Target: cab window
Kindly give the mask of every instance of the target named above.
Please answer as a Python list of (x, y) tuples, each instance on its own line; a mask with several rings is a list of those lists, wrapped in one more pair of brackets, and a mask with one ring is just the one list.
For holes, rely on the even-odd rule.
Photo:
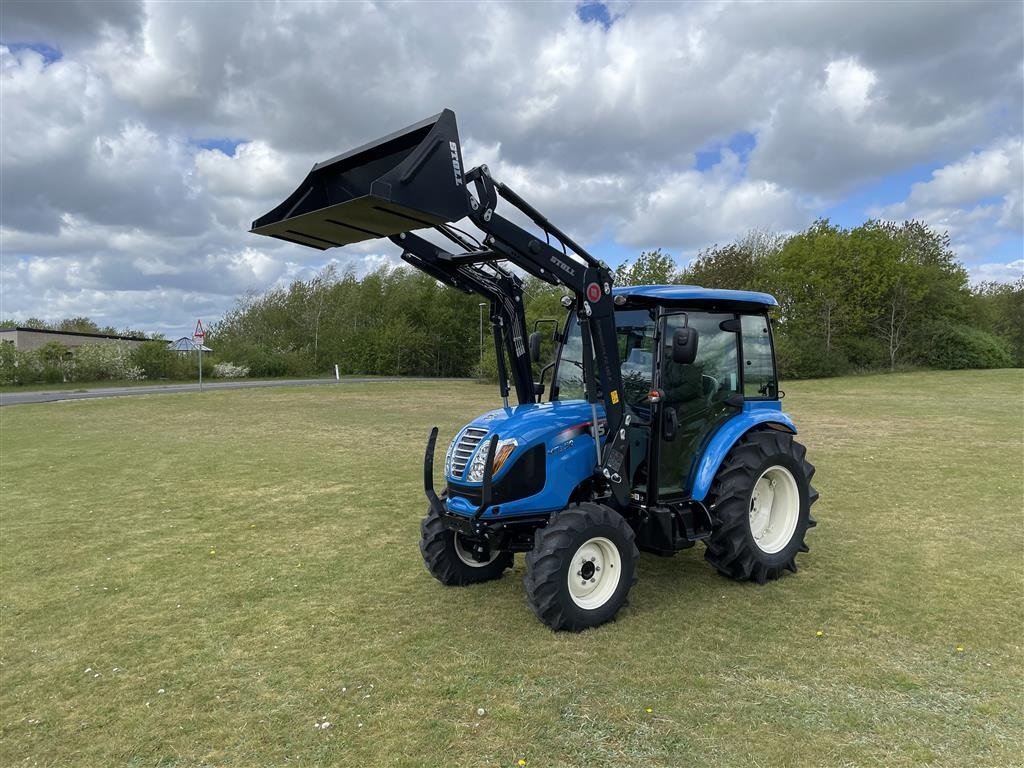
[[(655, 350), (654, 339), (656, 324), (650, 311), (645, 310), (624, 310), (616, 312), (617, 347), (621, 366), (624, 400), (630, 406), (646, 406), (645, 402), (652, 385)], [(557, 391), (557, 398), (563, 400), (585, 398), (583, 374), (583, 345), (578, 321), (574, 316), (569, 323), (566, 339), (556, 373), (553, 394)]]
[(742, 315), (741, 320), (743, 364), (743, 394), (746, 399), (776, 399), (778, 395), (777, 383), (768, 318), (764, 315)]
[(672, 363), (667, 355), (664, 386), (668, 400), (673, 400), (673, 385), (688, 396), (675, 398), (689, 400), (702, 398), (709, 403), (724, 399), (739, 391), (736, 336), (735, 332), (722, 330), (721, 323), (735, 319), (734, 314), (726, 314), (691, 311), (684, 315), (668, 317), (666, 341), (671, 340), (674, 329), (684, 323), (696, 330), (698, 335), (697, 356), (692, 365), (680, 365)]
[(646, 310), (627, 310), (616, 312), (616, 326), (624, 399), (627, 404), (634, 407), (648, 407), (646, 401), (652, 386), (655, 350), (654, 340), (656, 325), (651, 313)]
[[(664, 393), (662, 408), (665, 419), (671, 410), (678, 427), (675, 434), (668, 438), (662, 430), (658, 478), (659, 493), (665, 495), (687, 492), (695, 464), (708, 437), (737, 412), (737, 407), (729, 402), (730, 397), (739, 391), (738, 332), (722, 329), (722, 322), (735, 321), (735, 314), (688, 311), (683, 315), (669, 316), (666, 325), (666, 350), (661, 376), (661, 387)], [(697, 354), (693, 364), (680, 364), (672, 361), (669, 343), (675, 329), (684, 323), (695, 329), (698, 335)]]

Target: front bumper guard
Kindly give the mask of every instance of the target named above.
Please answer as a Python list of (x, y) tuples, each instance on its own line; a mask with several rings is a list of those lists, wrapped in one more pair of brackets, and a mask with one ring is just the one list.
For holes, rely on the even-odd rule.
[[(438, 427), (433, 427), (428, 438), (424, 461), (424, 489), (429, 505), (434, 512), (444, 518), (460, 518), (464, 520), (464, 516), (451, 514), (434, 489), (433, 476), (434, 453), (438, 432)], [(491, 506), (493, 471), (493, 461), (499, 439), (498, 434), (493, 434), (488, 441), (482, 486), (481, 503), (475, 510), (471, 517), (472, 523), (477, 523), (487, 509)]]

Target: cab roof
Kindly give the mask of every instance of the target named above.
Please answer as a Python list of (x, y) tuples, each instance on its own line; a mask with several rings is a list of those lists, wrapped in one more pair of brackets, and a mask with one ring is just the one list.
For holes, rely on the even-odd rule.
[(703, 306), (728, 306), (738, 309), (761, 309), (779, 306), (777, 300), (771, 295), (757, 292), (737, 290), (713, 289), (690, 285), (642, 285), (640, 286), (614, 286), (612, 292), (616, 296), (623, 295), (629, 301), (643, 304), (655, 303)]

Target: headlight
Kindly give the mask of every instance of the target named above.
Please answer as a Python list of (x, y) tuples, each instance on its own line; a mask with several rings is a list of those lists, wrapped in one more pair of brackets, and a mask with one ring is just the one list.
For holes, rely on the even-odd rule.
[(451, 468), (453, 454), (457, 440), (459, 436), (457, 433), (451, 442), (447, 450), (445, 460), (444, 468), (446, 477), (447, 476), (451, 475)]
[[(518, 444), (516, 439), (499, 440), (496, 445), (492, 467), (492, 475), (497, 473), (514, 451)], [(482, 482), (488, 444), (485, 439), (481, 444), (474, 457), (467, 478), (468, 482)]]

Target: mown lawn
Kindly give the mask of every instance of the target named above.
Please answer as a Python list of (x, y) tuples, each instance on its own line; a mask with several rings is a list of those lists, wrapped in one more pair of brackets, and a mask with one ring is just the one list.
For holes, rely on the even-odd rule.
[[(198, 378), (186, 380), (182, 379), (136, 380), (111, 380), (88, 382), (68, 382), (21, 384), (0, 384), (0, 393), (10, 393), (44, 391), (84, 391), (120, 387), (138, 387), (183, 384), (198, 384)], [(224, 381), (224, 379), (213, 379), (213, 381)], [(210, 381), (209, 377), (206, 381)]]
[(580, 635), (553, 634), (535, 619), (522, 598), (522, 561), (500, 582), (464, 589), (443, 589), (424, 570), (417, 550), (422, 451), (428, 427), (437, 422), (445, 436), (496, 400), (490, 388), (473, 384), (384, 384), (148, 396), (9, 407), (0, 410), (0, 760), (3, 766), (519, 766), (918, 766), (1011, 766), (1024, 764), (1024, 478), (1024, 372), (898, 374), (788, 384), (786, 405), (801, 427), (822, 496), (799, 573), (762, 588), (716, 577), (695, 548), (670, 559), (642, 556), (638, 583), (617, 622)]
[[(111, 380), (84, 382), (17, 384), (0, 385), (0, 394), (43, 391), (89, 391), (102, 389), (126, 387), (148, 387), (187, 384), (198, 384), (198, 377), (187, 379), (154, 379), (132, 380)], [(206, 376), (203, 385), (227, 383), (246, 382), (250, 379), (223, 378)], [(258, 377), (261, 381), (286, 379), (295, 377)], [(322, 376), (308, 378), (334, 378)]]

